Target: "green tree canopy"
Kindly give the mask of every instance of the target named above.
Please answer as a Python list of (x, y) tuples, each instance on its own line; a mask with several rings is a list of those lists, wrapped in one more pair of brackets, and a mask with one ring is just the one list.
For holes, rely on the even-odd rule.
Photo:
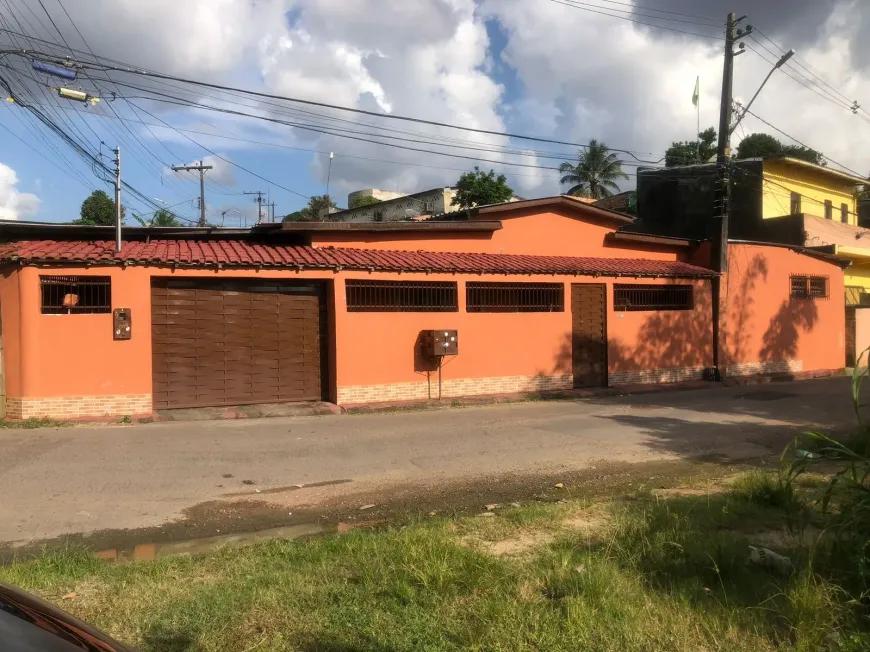
[(182, 225), (173, 213), (165, 209), (159, 209), (153, 213), (150, 219), (146, 220), (139, 216), (134, 216), (141, 226), (148, 227), (181, 227)]
[(666, 167), (671, 167), (683, 165), (689, 165), (708, 162), (717, 152), (717, 133), (715, 128), (711, 127), (698, 134), (698, 140), (675, 142), (666, 150), (665, 163)]
[(763, 133), (753, 133), (742, 140), (737, 148), (736, 159), (743, 159), (760, 157), (787, 156), (823, 166), (828, 164), (821, 153), (810, 148), (798, 145), (784, 144), (774, 137)]
[(577, 166), (564, 161), (560, 166), (561, 175), (560, 184), (571, 184), (571, 188), (566, 192), (570, 195), (589, 197), (596, 199), (602, 199), (610, 196), (619, 190), (616, 179), (628, 179), (617, 156), (609, 151), (605, 144), (592, 139), (587, 148), (579, 151)]
[(462, 174), (455, 185), (456, 192), (451, 202), (451, 206), (458, 206), (462, 209), (485, 205), (501, 203), (509, 201), (513, 195), (513, 189), (507, 185), (505, 175), (501, 174), (497, 176), (493, 169), (486, 174), (476, 165), (473, 171)]
[[(300, 210), (285, 216), (283, 222), (302, 221), (321, 221), (327, 218), (327, 210), (336, 207), (334, 200), (328, 195), (317, 195), (310, 198), (308, 205), (304, 208)], [(320, 213), (324, 213), (323, 217)]]
[[(115, 202), (103, 190), (96, 190), (87, 198), (83, 201), (80, 211), (80, 218), (72, 223), (81, 225), (112, 226), (115, 222)], [(125, 208), (122, 204), (121, 209), (121, 218), (123, 222), (125, 214)]]
[(350, 209), (360, 208), (376, 204), (381, 203), (381, 201), (370, 195), (361, 195), (353, 198), (349, 205)]

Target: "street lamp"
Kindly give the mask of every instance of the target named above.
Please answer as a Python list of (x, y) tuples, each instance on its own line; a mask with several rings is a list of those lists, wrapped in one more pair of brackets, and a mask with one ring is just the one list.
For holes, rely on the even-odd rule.
[(737, 126), (743, 119), (767, 82), (775, 71), (782, 67), (786, 62), (794, 56), (795, 50), (791, 49), (783, 55), (769, 72), (758, 89), (752, 97), (751, 99), (730, 129), (729, 133), (733, 133)]

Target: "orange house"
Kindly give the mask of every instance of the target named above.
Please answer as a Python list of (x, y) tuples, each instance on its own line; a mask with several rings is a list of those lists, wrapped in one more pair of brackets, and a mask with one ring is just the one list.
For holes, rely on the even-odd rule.
[[(684, 240), (621, 232), (630, 219), (564, 196), (477, 208), (460, 221), (357, 224), (342, 223), (270, 224), (247, 230), (127, 228), (121, 251), (116, 254), (110, 228), (7, 223), (0, 228), (0, 319), (2, 323), (2, 373), (6, 416), (13, 418), (141, 415), (165, 408), (317, 400), (346, 404), (700, 379), (714, 365), (712, 287), (716, 274), (708, 268), (708, 247)], [(721, 325), (719, 369), (728, 375), (828, 371), (843, 367), (843, 274), (840, 259), (794, 247), (732, 243), (729, 274), (721, 280), (727, 309)]]

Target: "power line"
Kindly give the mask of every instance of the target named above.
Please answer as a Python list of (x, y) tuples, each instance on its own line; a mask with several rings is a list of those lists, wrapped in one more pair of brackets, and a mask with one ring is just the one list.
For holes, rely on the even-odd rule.
[(714, 25), (722, 25), (722, 21), (713, 17), (693, 15), (684, 13), (661, 9), (648, 5), (643, 5), (635, 3), (620, 2), (615, 0), (598, 0), (604, 3), (642, 9), (661, 13), (674, 15), (708, 21), (712, 21)]
[[(536, 142), (541, 142), (583, 148), (589, 148), (588, 144), (492, 130), (481, 129), (391, 113), (384, 113), (304, 99), (238, 88), (179, 77), (131, 67), (127, 64), (119, 66), (94, 65), (77, 61), (77, 66), (103, 71), (116, 71), (148, 78), (175, 81), (201, 87), (212, 88), (217, 90), (241, 93), (249, 96), (266, 98), (371, 116), (379, 118), (404, 121), (470, 132)], [(619, 148), (609, 148), (613, 152), (626, 153), (636, 158), (633, 151)]]
[[(808, 62), (805, 66), (799, 60), (795, 59), (795, 63), (802, 68), (825, 86), (838, 95), (844, 100), (854, 105), (856, 102), (825, 81), (825, 79), (816, 72)], [(757, 33), (770, 43), (781, 52), (786, 52), (783, 48), (765, 34), (759, 29), (755, 28), (755, 32)]]
[[(664, 21), (682, 23), (706, 27), (717, 27), (723, 24), (721, 21), (713, 24), (699, 22), (695, 19), (690, 20), (685, 18), (673, 18), (666, 16), (660, 16), (639, 12), (634, 5), (621, 2), (615, 2), (611, 0), (600, 0), (612, 4), (626, 6), (635, 7), (633, 10), (616, 9), (578, 0), (565, 0), (559, 4), (565, 4), (581, 9), (587, 8), (598, 9), (618, 14), (613, 17), (623, 17), (619, 14), (626, 14), (632, 16), (637, 16)], [(653, 12), (658, 10), (651, 9)], [(674, 12), (665, 12), (673, 14)]]
[[(811, 150), (818, 151), (802, 142), (759, 116), (750, 110), (746, 110), (747, 113), (784, 136), (790, 139), (801, 146)], [(865, 176), (848, 167), (834, 160), (827, 156), (823, 155), (824, 158), (834, 164), (846, 171), (858, 177), (862, 177)]]
[(704, 38), (724, 41), (724, 37), (717, 36), (673, 28), (646, 22), (621, 15), (599, 11), (581, 6), (562, 0), (549, 0), (552, 2), (580, 10), (602, 15), (622, 19), (634, 23), (656, 28), (678, 33)]

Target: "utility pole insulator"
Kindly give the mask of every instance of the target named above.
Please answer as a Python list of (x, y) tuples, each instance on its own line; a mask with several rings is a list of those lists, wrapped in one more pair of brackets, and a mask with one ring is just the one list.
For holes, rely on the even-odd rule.
[(206, 206), (204, 196), (204, 177), (205, 171), (213, 169), (214, 166), (208, 165), (203, 165), (202, 160), (198, 165), (172, 166), (172, 171), (198, 171), (200, 179), (200, 200), (199, 204), (200, 212), (200, 217), (198, 223), (198, 227), (204, 227), (207, 225), (206, 218)]
[(258, 213), (257, 224), (262, 223), (263, 219), (262, 207), (263, 203), (263, 191), (253, 191), (247, 192), (247, 191), (242, 194), (249, 195), (256, 195), (256, 201), (258, 205)]

